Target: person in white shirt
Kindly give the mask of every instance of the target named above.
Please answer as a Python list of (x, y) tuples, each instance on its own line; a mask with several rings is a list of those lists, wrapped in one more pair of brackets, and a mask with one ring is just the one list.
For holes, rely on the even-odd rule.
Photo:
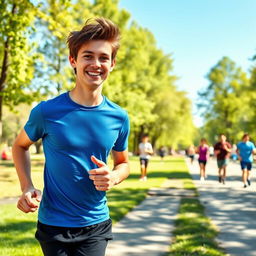
[(140, 164), (141, 168), (141, 175), (140, 180), (142, 181), (146, 181), (147, 179), (147, 171), (148, 163), (150, 158), (153, 153), (153, 149), (151, 144), (149, 141), (149, 136), (146, 134), (142, 136), (141, 144), (140, 142), (139, 147)]
[(211, 144), (211, 146), (209, 146), (209, 154), (210, 158), (213, 158), (214, 156), (214, 148)]

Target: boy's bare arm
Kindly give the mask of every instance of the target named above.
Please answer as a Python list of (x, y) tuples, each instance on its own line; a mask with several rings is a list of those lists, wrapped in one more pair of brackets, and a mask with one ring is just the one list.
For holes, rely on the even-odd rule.
[(117, 172), (116, 174), (117, 179), (116, 180), (115, 185), (120, 183), (129, 176), (130, 170), (129, 165), (128, 150), (127, 150), (120, 152), (112, 150), (112, 153), (114, 162), (114, 166), (113, 171)]
[(36, 211), (38, 207), (38, 203), (36, 201), (40, 202), (41, 198), (41, 191), (35, 189), (31, 177), (31, 169), (30, 162), (29, 147), (34, 143), (29, 138), (26, 133), (24, 128), (17, 137), (13, 145), (12, 150), (13, 158), (17, 174), (19, 178), (22, 194), (18, 202), (17, 206), (21, 211), (26, 212), (32, 212)]

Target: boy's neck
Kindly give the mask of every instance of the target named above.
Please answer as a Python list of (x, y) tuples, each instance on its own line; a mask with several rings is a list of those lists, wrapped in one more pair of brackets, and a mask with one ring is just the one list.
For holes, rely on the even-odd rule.
[(74, 87), (69, 93), (70, 98), (75, 102), (81, 105), (88, 106), (95, 106), (100, 105), (103, 100), (103, 97), (101, 93), (102, 91), (101, 87), (100, 87), (96, 90), (90, 90), (92, 91), (84, 90), (79, 87)]

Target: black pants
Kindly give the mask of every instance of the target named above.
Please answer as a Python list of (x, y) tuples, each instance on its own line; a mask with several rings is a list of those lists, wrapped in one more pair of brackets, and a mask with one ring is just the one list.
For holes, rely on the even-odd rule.
[(106, 248), (108, 241), (112, 239), (112, 222), (110, 219), (101, 223), (85, 227), (79, 228), (71, 228), (51, 226), (43, 224), (38, 222), (37, 226), (37, 230), (35, 236), (40, 243), (43, 252), (45, 256), (104, 256)]
[(144, 158), (140, 158), (140, 164), (145, 166), (145, 168), (147, 168), (149, 161), (149, 159)]

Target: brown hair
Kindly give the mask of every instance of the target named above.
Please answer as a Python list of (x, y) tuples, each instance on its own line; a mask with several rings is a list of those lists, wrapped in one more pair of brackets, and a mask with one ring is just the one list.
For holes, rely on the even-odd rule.
[(207, 144), (207, 142), (206, 138), (201, 138), (200, 142), (203, 143), (203, 142)]
[(244, 133), (244, 136), (243, 134), (242, 140), (244, 140), (247, 136), (250, 137), (248, 133)]
[(91, 40), (104, 40), (108, 41), (112, 43), (112, 60), (114, 60), (116, 56), (119, 46), (120, 32), (118, 27), (111, 21), (107, 19), (103, 18), (97, 18), (93, 19), (88, 19), (83, 27), (80, 31), (74, 31), (69, 34), (67, 41), (67, 42), (69, 49), (71, 58), (72, 56), (75, 60), (77, 58), (78, 52), (82, 45)]

